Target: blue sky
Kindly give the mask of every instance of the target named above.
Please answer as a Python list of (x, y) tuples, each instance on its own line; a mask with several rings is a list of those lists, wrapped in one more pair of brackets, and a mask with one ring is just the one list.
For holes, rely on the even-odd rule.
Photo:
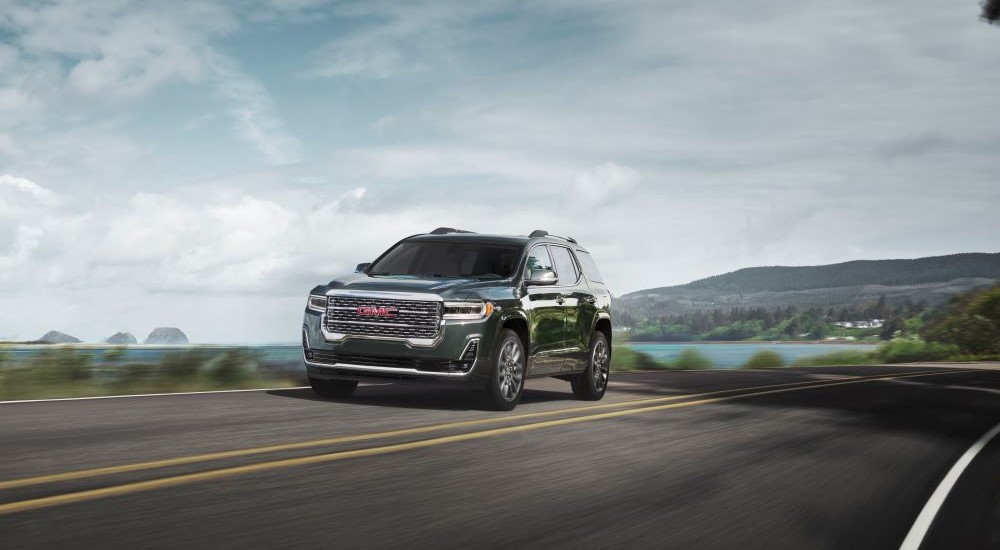
[(991, 116), (1000, 104), (994, 60), (1000, 32), (979, 22), (976, 2), (813, 2), (515, 1), (359, 2), (165, 2), (0, 0), (0, 336), (28, 339), (55, 328), (94, 342), (121, 329), (143, 336), (155, 326), (178, 325), (198, 341), (247, 342), (294, 340), (304, 294), (311, 286), (370, 258), (402, 236), (444, 225), (520, 235), (538, 227), (575, 236), (592, 249), (618, 293), (673, 284), (753, 265), (803, 264), (997, 250), (999, 189), (994, 171), (1000, 131)]

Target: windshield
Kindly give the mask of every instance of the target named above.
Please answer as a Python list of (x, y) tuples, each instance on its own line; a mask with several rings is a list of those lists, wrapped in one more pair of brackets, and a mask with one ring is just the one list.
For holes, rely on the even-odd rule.
[(412, 276), (454, 278), (506, 278), (512, 276), (522, 249), (521, 245), (474, 242), (439, 241), (408, 241), (399, 244), (370, 266), (366, 272), (373, 276), (405, 275)]

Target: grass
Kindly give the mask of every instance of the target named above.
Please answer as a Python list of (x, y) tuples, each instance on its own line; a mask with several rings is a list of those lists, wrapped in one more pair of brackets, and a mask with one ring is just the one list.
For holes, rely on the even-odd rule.
[(998, 360), (999, 356), (961, 354), (958, 347), (952, 344), (945, 344), (909, 339), (900, 339), (887, 342), (879, 346), (876, 350), (871, 352), (851, 351), (842, 351), (824, 355), (804, 357), (794, 361), (793, 366), (822, 366), (888, 364), (919, 362), (950, 361), (975, 361)]
[(6, 357), (0, 354), (0, 400), (32, 399), (215, 390), (248, 389), (259, 387), (289, 387), (300, 383), (291, 376), (261, 370), (257, 356), (252, 351), (241, 349), (217, 352), (195, 349), (170, 352), (157, 363), (139, 363), (119, 364), (122, 352), (108, 349), (99, 360), (100, 352), (61, 346), (42, 350), (24, 365), (9, 365)]

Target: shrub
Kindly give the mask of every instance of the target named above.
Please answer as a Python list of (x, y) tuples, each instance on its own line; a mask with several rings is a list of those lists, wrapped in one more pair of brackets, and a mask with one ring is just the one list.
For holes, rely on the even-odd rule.
[(885, 363), (899, 363), (943, 360), (958, 353), (960, 348), (953, 344), (944, 344), (936, 342), (926, 342), (918, 340), (895, 340), (880, 346), (873, 354), (876, 359)]
[(257, 366), (255, 355), (245, 350), (228, 350), (212, 363), (208, 371), (209, 377), (216, 382), (227, 385), (244, 382), (251, 378)]
[(116, 346), (116, 347), (104, 350), (103, 355), (103, 361), (107, 363), (117, 363), (123, 359), (127, 351), (125, 346)]
[(741, 367), (744, 369), (759, 369), (780, 368), (785, 366), (785, 361), (779, 353), (771, 350), (761, 350), (752, 355)]
[(694, 348), (687, 347), (683, 349), (678, 357), (674, 361), (670, 362), (670, 368), (684, 370), (693, 370), (706, 369), (712, 366), (711, 361), (701, 352)]
[(193, 350), (175, 351), (167, 352), (160, 361), (159, 368), (160, 373), (166, 378), (174, 380), (189, 380), (195, 376), (207, 360), (207, 356), (202, 350), (192, 349)]
[(613, 349), (611, 364), (611, 370), (616, 371), (648, 370), (663, 369), (665, 365), (657, 361), (651, 355), (635, 350), (629, 346), (619, 345)]
[(37, 380), (41, 383), (61, 383), (65, 382), (76, 383), (90, 381), (92, 374), (91, 364), (92, 358), (91, 354), (72, 347), (60, 347), (48, 348), (38, 353), (30, 362), (26, 368), (33, 370), (38, 375)]

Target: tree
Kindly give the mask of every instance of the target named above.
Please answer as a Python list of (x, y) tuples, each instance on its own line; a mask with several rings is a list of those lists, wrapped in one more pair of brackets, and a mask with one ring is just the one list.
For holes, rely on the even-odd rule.
[(885, 322), (880, 333), (880, 340), (891, 340), (898, 331), (905, 330), (905, 321), (899, 317), (893, 317)]
[(1000, 0), (985, 0), (981, 2), (982, 10), (980, 19), (990, 25), (1000, 25)]
[(976, 291), (954, 298), (946, 312), (938, 316), (924, 328), (922, 335), (926, 340), (957, 345), (963, 353), (980, 354), (1000, 353), (1000, 285), (986, 290)]

